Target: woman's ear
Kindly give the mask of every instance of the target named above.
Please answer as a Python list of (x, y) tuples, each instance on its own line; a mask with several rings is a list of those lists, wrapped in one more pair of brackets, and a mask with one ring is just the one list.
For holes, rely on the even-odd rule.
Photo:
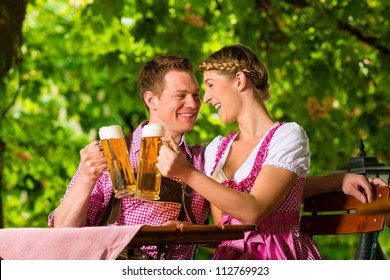
[(152, 110), (156, 110), (156, 103), (157, 95), (155, 94), (151, 91), (146, 91), (144, 94), (143, 99), (144, 97), (144, 102), (145, 102), (149, 109), (149, 111)]
[(247, 78), (244, 72), (240, 71), (238, 73), (237, 71), (235, 78), (236, 76), (236, 84), (239, 90), (241, 90), (245, 88), (247, 82)]

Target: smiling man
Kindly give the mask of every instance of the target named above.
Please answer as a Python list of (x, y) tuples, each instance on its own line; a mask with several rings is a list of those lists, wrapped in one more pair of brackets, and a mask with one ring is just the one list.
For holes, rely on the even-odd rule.
[[(138, 75), (138, 85), (140, 97), (144, 102), (149, 114), (149, 120), (142, 123), (133, 131), (130, 152), (130, 159), (134, 172), (137, 172), (140, 150), (142, 127), (148, 123), (158, 123), (163, 125), (167, 136), (172, 136), (179, 145), (188, 160), (200, 171), (204, 173), (204, 149), (203, 145), (188, 146), (183, 133), (193, 130), (201, 104), (199, 93), (199, 87), (196, 80), (192, 63), (186, 58), (180, 55), (160, 55), (146, 63)], [(81, 160), (79, 168), (68, 186), (66, 195), (59, 206), (49, 217), (49, 225), (54, 227), (99, 226), (109, 203), (112, 192), (112, 183), (108, 174), (103, 173), (106, 167), (104, 155), (96, 140), (88, 145), (80, 152)], [(121, 211), (114, 225), (136, 225), (140, 224), (159, 225), (177, 219), (181, 206), (176, 203), (170, 203), (152, 202), (131, 197), (124, 197), (122, 201)], [(209, 203), (197, 193), (192, 193), (191, 200), (192, 211), (198, 224), (204, 224), (209, 210)], [(195, 246), (176, 246), (170, 259), (192, 259)], [(150, 255), (155, 258), (157, 254), (155, 247), (143, 247), (142, 249)]]

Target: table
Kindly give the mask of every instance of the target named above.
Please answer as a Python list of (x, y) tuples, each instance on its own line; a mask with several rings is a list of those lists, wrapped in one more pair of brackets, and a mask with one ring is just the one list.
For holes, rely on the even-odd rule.
[(133, 253), (134, 248), (145, 246), (157, 246), (158, 250), (158, 259), (168, 250), (169, 246), (177, 245), (211, 244), (227, 240), (243, 239), (245, 231), (252, 231), (256, 230), (256, 225), (187, 225), (183, 224), (179, 226), (173, 225), (159, 226), (148, 226), (146, 225), (140, 228), (138, 232), (130, 242), (128, 246), (128, 253), (130, 257)]

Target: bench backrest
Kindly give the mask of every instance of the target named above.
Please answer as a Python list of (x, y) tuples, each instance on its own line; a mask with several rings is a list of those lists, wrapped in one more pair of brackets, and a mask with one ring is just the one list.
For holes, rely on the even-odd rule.
[[(303, 209), (304, 213), (301, 217), (300, 224), (301, 230), (305, 232), (310, 236), (317, 235), (332, 235), (345, 234), (362, 233), (382, 231), (385, 223), (385, 214), (378, 214), (372, 215), (362, 214), (357, 211), (363, 204), (353, 197), (345, 194), (342, 192), (332, 192), (311, 197), (305, 200)], [(375, 187), (374, 192), (377, 202), (381, 202), (389, 199), (389, 187)]]

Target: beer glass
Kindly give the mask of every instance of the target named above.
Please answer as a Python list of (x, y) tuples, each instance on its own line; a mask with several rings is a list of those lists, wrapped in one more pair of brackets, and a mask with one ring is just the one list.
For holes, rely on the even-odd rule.
[(111, 125), (113, 126), (101, 127), (99, 130), (99, 135), (106, 160), (113, 185), (115, 197), (120, 198), (134, 194), (136, 189), (136, 184), (134, 174), (130, 163), (129, 156), (122, 129), (119, 125)]
[(158, 153), (161, 146), (161, 137), (165, 134), (164, 129), (162, 125), (156, 124), (148, 124), (143, 127), (142, 132), (140, 154), (138, 171), (137, 176), (137, 185), (135, 197), (143, 199), (154, 200), (159, 200), (160, 189), (161, 185), (161, 174), (158, 170), (156, 166)]

